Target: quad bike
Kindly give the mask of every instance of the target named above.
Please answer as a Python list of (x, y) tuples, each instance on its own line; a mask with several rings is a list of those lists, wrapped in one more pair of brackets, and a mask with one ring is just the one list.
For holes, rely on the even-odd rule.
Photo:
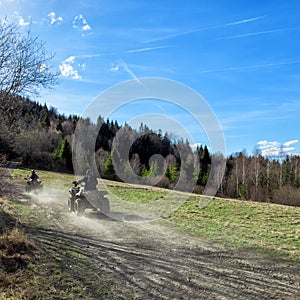
[(77, 187), (77, 183), (72, 183), (75, 185), (69, 189), (69, 193), (68, 206), (70, 212), (75, 212), (76, 215), (83, 215), (86, 208), (88, 208), (99, 211), (105, 215), (109, 214), (110, 210), (110, 205), (108, 199), (103, 196), (109, 193), (105, 191), (94, 190), (92, 191), (85, 191), (83, 187)]
[(30, 192), (32, 191), (36, 192), (41, 191), (43, 190), (43, 186), (41, 180), (37, 179), (39, 180), (33, 180), (29, 178), (25, 178), (26, 182), (25, 189), (26, 192)]

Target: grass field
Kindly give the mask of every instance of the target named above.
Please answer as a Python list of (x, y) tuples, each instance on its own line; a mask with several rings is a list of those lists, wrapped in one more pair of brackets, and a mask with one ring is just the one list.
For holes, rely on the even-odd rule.
[(196, 236), (205, 237), (225, 243), (229, 245), (240, 247), (254, 248), (267, 254), (290, 258), (300, 260), (300, 208), (266, 203), (216, 198), (209, 202), (207, 206), (203, 208), (199, 209), (199, 197), (190, 197), (188, 201), (175, 212), (167, 221), (181, 230)]
[[(195, 236), (207, 238), (238, 247), (254, 248), (269, 255), (278, 255), (290, 259), (300, 260), (300, 207), (294, 207), (265, 203), (229, 199), (213, 198), (206, 206), (202, 207), (204, 198), (199, 196), (190, 196), (186, 202), (167, 218), (162, 220), (163, 223), (169, 226), (175, 227), (182, 231)], [(148, 189), (136, 188), (107, 181), (106, 184), (110, 190), (125, 201), (138, 202), (154, 202), (160, 199), (169, 192), (168, 190), (158, 189), (151, 189), (151, 194)], [(39, 171), (45, 186), (54, 187), (64, 190), (67, 194), (68, 189), (75, 178), (74, 175), (50, 172)], [(31, 172), (25, 170), (15, 169), (14, 174), (15, 178), (22, 179)]]

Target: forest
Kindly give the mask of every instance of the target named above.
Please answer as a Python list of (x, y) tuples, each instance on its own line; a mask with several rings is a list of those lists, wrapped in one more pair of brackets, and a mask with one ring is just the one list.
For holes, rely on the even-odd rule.
[[(1, 115), (0, 124), (0, 162), (2, 166), (12, 161), (20, 163), (23, 167), (66, 172), (73, 172), (72, 153), (72, 142), (78, 122), (84, 122), (101, 130), (97, 132), (94, 155), (97, 167), (101, 178), (113, 180), (123, 180), (117, 176), (112, 163), (112, 159), (115, 154), (112, 145), (118, 131), (123, 128), (132, 133), (131, 136), (139, 137), (132, 141), (129, 153), (130, 166), (135, 173), (144, 178), (159, 171), (154, 163), (149, 163), (149, 159), (155, 154), (159, 154), (167, 161), (167, 166), (161, 180), (155, 185), (166, 188), (173, 188), (179, 178), (181, 169), (184, 162), (180, 156), (179, 150), (181, 146), (190, 147), (188, 141), (178, 140), (172, 140), (167, 133), (157, 132), (148, 128), (146, 124), (141, 124), (139, 130), (132, 129), (126, 124), (120, 126), (116, 120), (104, 120), (100, 115), (96, 124), (75, 115), (66, 116), (58, 113), (56, 108), (50, 107), (23, 97), (4, 93), (0, 93), (0, 111)], [(248, 200), (277, 203), (296, 206), (300, 206), (300, 156), (288, 156), (273, 159), (264, 157), (258, 152), (250, 156), (243, 151), (222, 159), (226, 161), (225, 171), (216, 196)], [(202, 194), (210, 175), (212, 158), (221, 154), (210, 153), (206, 145), (202, 145), (193, 150), (200, 167), (197, 173), (192, 178), (195, 182), (194, 192)]]

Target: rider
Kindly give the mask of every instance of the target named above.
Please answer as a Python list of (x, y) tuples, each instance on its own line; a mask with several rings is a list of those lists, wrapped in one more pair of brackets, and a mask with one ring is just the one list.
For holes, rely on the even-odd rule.
[(73, 184), (77, 185), (83, 182), (85, 183), (85, 187), (84, 189), (85, 191), (89, 191), (96, 190), (97, 189), (96, 185), (97, 187), (98, 182), (96, 177), (92, 169), (90, 169), (86, 171), (86, 175), (80, 179), (76, 181), (73, 182)]
[(34, 169), (33, 171), (32, 169), (31, 174), (29, 178), (31, 181), (38, 182), (39, 180), (39, 176), (35, 171)]

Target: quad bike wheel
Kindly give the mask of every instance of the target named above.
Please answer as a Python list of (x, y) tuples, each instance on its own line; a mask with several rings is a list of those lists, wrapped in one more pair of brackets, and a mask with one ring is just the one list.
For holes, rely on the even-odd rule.
[(81, 199), (79, 198), (75, 200), (74, 205), (74, 210), (75, 214), (79, 216), (82, 215), (83, 215), (85, 208), (83, 203)]

